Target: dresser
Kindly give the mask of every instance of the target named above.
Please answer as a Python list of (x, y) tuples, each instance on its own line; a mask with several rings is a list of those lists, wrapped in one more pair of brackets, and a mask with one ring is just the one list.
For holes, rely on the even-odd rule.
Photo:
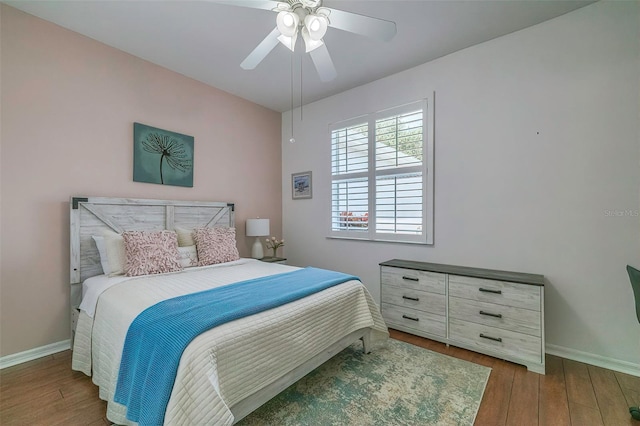
[(524, 365), (530, 370), (541, 374), (545, 373), (544, 344), (544, 277), (540, 275), (394, 259), (380, 263), (381, 293), (381, 306), (382, 314), (389, 327)]

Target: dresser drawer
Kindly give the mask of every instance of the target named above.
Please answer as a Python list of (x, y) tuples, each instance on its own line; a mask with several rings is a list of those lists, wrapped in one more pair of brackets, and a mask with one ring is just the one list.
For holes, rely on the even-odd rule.
[(449, 339), (452, 343), (459, 342), (479, 351), (490, 351), (498, 356), (502, 355), (506, 357), (517, 358), (521, 360), (538, 363), (542, 363), (542, 349), (541, 338), (524, 334), (461, 320), (449, 318)]
[(441, 337), (446, 337), (446, 317), (414, 309), (392, 305), (383, 302), (381, 305), (383, 317), (389, 327), (393, 328), (394, 325), (400, 326), (404, 329), (412, 329), (422, 333), (426, 333)]
[(408, 269), (382, 266), (381, 269), (381, 278), (382, 286), (389, 285), (426, 291), (441, 294), (445, 294), (446, 274)]
[(537, 311), (490, 303), (473, 300), (454, 297), (449, 297), (449, 317), (490, 326), (539, 337), (541, 336), (541, 313)]
[(541, 311), (541, 287), (533, 285), (522, 284), (469, 277), (463, 276), (449, 275), (449, 295), (455, 297), (521, 308), (538, 311)]
[(446, 296), (441, 294), (431, 293), (425, 291), (408, 288), (404, 288), (388, 285), (382, 286), (382, 302), (403, 307), (406, 307), (439, 315), (444, 317), (446, 309)]

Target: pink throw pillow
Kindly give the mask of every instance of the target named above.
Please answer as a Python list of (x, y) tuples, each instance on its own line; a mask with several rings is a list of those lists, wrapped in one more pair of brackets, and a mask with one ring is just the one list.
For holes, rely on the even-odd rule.
[(126, 231), (122, 233), (124, 241), (126, 258), (125, 271), (125, 276), (134, 276), (172, 272), (182, 270), (179, 259), (177, 235), (174, 231)]
[(233, 261), (239, 259), (239, 254), (236, 245), (236, 237), (235, 228), (227, 228), (218, 227), (214, 228), (200, 228), (194, 229), (194, 238), (196, 243), (199, 266), (203, 266)]

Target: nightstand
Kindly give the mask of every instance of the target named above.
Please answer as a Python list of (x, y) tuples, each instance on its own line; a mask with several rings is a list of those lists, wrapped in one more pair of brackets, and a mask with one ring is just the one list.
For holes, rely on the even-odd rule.
[(267, 256), (269, 257), (264, 257), (260, 259), (259, 260), (263, 262), (272, 263), (286, 264), (286, 258)]

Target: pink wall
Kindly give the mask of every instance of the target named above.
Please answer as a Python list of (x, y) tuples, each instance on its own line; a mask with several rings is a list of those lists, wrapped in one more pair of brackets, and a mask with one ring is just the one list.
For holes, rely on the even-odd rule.
[[(165, 69), (9, 7), (1, 5), (1, 195), (1, 210), (0, 355), (6, 355), (69, 339), (69, 226), (68, 201), (70, 196), (100, 196), (221, 201), (235, 202), (240, 255), (249, 256), (252, 239), (243, 236), (245, 218), (258, 216), (271, 218), (272, 235), (281, 235), (281, 115), (275, 112)], [(134, 121), (195, 136), (194, 188), (187, 188), (132, 182), (132, 134)]]

